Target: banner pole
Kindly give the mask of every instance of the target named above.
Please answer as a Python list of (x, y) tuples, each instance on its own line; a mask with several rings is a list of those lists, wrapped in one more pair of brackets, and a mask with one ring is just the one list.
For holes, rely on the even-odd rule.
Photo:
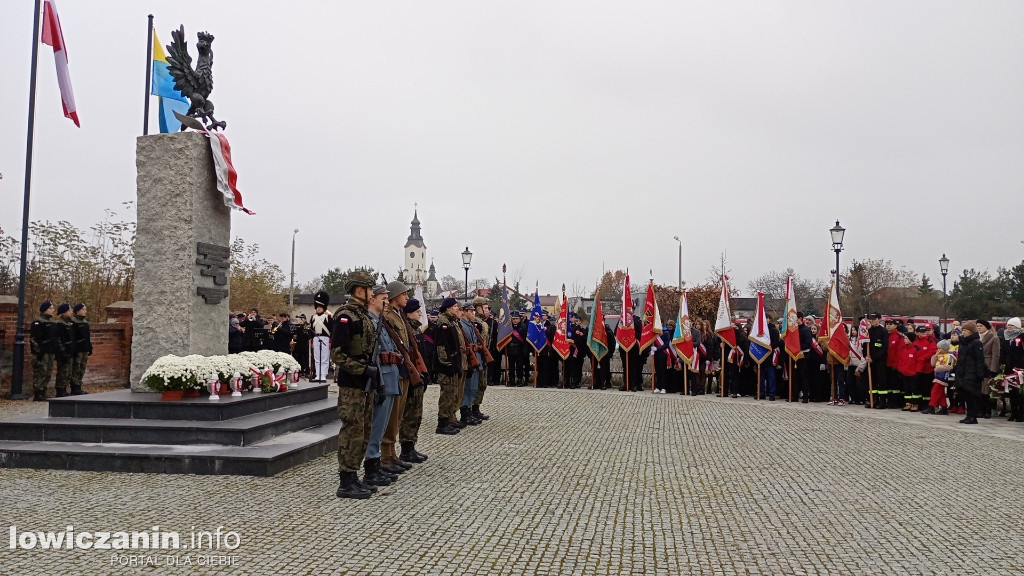
[(791, 402), (793, 401), (793, 381), (794, 377), (793, 366), (793, 359), (791, 355), (789, 358), (789, 372), (788, 376), (789, 392), (789, 396), (788, 401)]

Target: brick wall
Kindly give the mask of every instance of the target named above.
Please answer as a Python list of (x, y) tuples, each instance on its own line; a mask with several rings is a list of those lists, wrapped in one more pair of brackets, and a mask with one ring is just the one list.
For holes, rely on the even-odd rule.
[[(90, 358), (83, 382), (87, 389), (91, 385), (102, 384), (108, 386), (126, 383), (129, 377), (132, 325), (132, 302), (117, 302), (107, 307), (108, 323), (90, 323), (94, 353)], [(13, 356), (12, 352), (17, 321), (17, 297), (0, 296), (0, 394), (7, 395), (10, 389)], [(38, 314), (37, 308), (30, 306), (26, 311), (26, 336), (23, 393), (30, 393), (32, 375), (31, 356), (27, 339), (29, 326)]]

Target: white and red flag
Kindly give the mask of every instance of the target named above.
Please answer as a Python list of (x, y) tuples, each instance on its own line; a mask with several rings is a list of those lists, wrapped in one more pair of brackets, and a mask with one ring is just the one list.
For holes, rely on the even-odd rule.
[(728, 276), (723, 275), (722, 280), (722, 289), (715, 326), (714, 330), (729, 346), (735, 348), (737, 344), (735, 333), (731, 317), (731, 312), (729, 304)]
[(837, 293), (834, 282), (830, 290), (830, 295), (825, 322), (828, 348), (831, 355), (845, 365), (849, 363), (850, 355), (850, 343), (848, 334), (840, 311)]
[(42, 35), (41, 41), (53, 48), (58, 82), (65, 117), (69, 118), (80, 128), (80, 124), (69, 74), (67, 52), (56, 7), (54, 0), (44, 0)]
[(622, 306), (620, 319), (616, 328), (616, 340), (622, 350), (629, 351), (637, 342), (634, 324), (634, 316), (632, 300), (630, 290), (629, 275), (627, 270), (624, 281)]
[(653, 281), (651, 281), (648, 286), (642, 322), (641, 336), (639, 345), (641, 351), (652, 345), (663, 332), (663, 328), (654, 291)]

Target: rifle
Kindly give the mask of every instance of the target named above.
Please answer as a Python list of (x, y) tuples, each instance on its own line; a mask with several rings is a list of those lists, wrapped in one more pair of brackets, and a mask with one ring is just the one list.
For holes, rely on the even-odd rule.
[[(378, 316), (376, 331), (376, 337), (374, 349), (370, 359), (377, 371), (377, 376), (368, 378), (363, 392), (368, 395), (371, 391), (375, 393), (374, 402), (376, 406), (382, 405), (384, 401), (384, 389), (381, 381), (380, 372), (380, 356), (382, 341), (382, 332), (384, 328), (383, 315), (383, 309)], [(384, 279), (383, 273), (381, 276)]]
[(475, 323), (471, 321), (470, 323), (473, 327), (474, 332), (480, 344), (476, 346), (481, 349), (483, 354), (485, 363), (490, 363), (494, 361), (494, 359), (488, 348), (487, 344), (484, 344), (481, 333), (477, 328)]
[[(409, 374), (410, 385), (417, 385), (421, 383), (422, 379), (418, 369), (412, 361), (410, 351), (404, 344), (402, 340), (386, 322), (384, 326), (387, 331), (402, 355), (404, 363)], [(405, 319), (402, 319), (404, 327)], [(383, 319), (383, 311), (382, 316)]]

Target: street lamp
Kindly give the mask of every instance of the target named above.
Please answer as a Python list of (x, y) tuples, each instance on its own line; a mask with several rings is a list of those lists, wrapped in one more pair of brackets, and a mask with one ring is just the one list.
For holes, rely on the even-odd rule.
[(295, 270), (294, 272), (295, 264), (295, 252), (296, 236), (300, 229), (295, 228), (293, 234), (291, 252), (291, 270), (289, 290), (289, 309), (288, 313), (291, 314), (294, 307), (294, 290)]
[(682, 290), (681, 268), (682, 254), (682, 246), (680, 238), (677, 236), (672, 237), (679, 243), (678, 250), (678, 289)]
[(468, 250), (468, 245), (462, 254), (462, 258), (463, 264), (465, 271), (465, 298), (468, 303), (468, 272), (470, 268), (471, 261), (473, 254)]
[(840, 262), (840, 253), (843, 249), (843, 240), (846, 229), (842, 227), (837, 219), (835, 226), (830, 229), (832, 244), (832, 248), (836, 255), (835, 278), (835, 288), (837, 300), (839, 299)]
[(941, 274), (943, 279), (943, 300), (942, 323), (942, 332), (945, 333), (946, 328), (947, 306), (946, 277), (948, 272), (949, 260), (943, 252), (942, 258), (939, 261)]

